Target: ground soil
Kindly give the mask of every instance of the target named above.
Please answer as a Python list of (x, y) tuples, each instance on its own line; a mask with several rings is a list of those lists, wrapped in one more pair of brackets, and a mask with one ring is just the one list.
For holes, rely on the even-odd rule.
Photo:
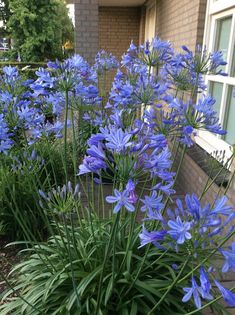
[(9, 240), (5, 237), (4, 236), (0, 236), (0, 304), (2, 303), (1, 298), (2, 293), (6, 290), (7, 286), (4, 281), (3, 277), (8, 277), (8, 275), (11, 269), (19, 260), (20, 259), (18, 253), (19, 249), (15, 246), (10, 246), (6, 247), (7, 244), (9, 244)]

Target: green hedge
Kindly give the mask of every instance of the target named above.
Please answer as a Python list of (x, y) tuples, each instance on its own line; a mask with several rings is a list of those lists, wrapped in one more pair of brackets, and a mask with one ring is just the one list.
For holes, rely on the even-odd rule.
[(0, 68), (4, 67), (5, 66), (13, 66), (17, 67), (16, 66), (20, 69), (25, 68), (23, 67), (30, 66), (32, 68), (46, 67), (48, 65), (44, 62), (17, 62), (7, 61), (3, 61), (5, 62), (0, 62)]

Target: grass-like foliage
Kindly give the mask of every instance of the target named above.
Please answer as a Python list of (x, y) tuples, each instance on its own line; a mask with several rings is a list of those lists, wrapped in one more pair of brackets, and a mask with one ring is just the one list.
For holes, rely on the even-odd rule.
[[(1, 311), (1, 315), (10, 314), (46, 314), (94, 314), (96, 309), (99, 283), (101, 274), (112, 227), (112, 221), (93, 218), (92, 226), (84, 220), (81, 227), (72, 228), (59, 225), (57, 233), (45, 243), (38, 244), (27, 250), (25, 254), (25, 260), (13, 268), (12, 273), (19, 279), (13, 286), (23, 293), (24, 300), (18, 296)], [(105, 276), (102, 281), (101, 302), (99, 307), (98, 314), (147, 314), (164, 292), (165, 288), (171, 285), (177, 275), (172, 265), (176, 263), (183, 264), (185, 259), (184, 254), (176, 255), (173, 251), (163, 254), (153, 248), (149, 251), (142, 269), (141, 273), (135, 281), (133, 281), (143, 260), (144, 250), (138, 249), (139, 244), (138, 237), (141, 228), (136, 224), (133, 235), (133, 242), (130, 250), (126, 252), (126, 245), (128, 241), (128, 222), (117, 227), (118, 231), (114, 240), (115, 246), (109, 251), (104, 271)], [(184, 309), (179, 301), (181, 294), (180, 288), (175, 288), (167, 296), (159, 310), (163, 315), (172, 314), (183, 314)], [(11, 289), (4, 298), (11, 294)], [(184, 275), (190, 270), (185, 269)]]

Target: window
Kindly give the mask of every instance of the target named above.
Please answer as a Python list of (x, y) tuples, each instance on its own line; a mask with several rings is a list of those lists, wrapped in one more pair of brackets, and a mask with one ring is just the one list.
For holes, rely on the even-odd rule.
[(204, 44), (210, 51), (221, 50), (224, 58), (227, 62), (227, 66), (223, 66), (222, 70), (228, 73), (228, 77), (212, 75), (209, 75), (205, 78), (208, 85), (208, 91), (216, 100), (215, 108), (218, 114), (219, 120), (223, 128), (227, 130), (227, 134), (224, 136), (217, 136), (205, 131), (201, 131), (196, 139), (198, 144), (210, 153), (216, 150), (222, 151), (225, 150), (225, 155), (227, 159), (231, 154), (231, 145), (235, 145), (235, 99), (233, 95), (235, 91), (235, 0), (209, 0), (207, 6), (207, 11), (204, 38)]

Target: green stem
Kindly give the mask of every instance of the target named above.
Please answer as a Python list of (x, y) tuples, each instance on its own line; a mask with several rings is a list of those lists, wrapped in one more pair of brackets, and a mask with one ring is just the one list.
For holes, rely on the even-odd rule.
[(68, 123), (68, 119), (69, 101), (69, 93), (67, 89), (65, 92), (65, 122), (64, 139), (64, 160), (65, 174), (66, 184), (68, 181), (68, 173), (67, 156), (67, 143)]
[[(147, 247), (144, 257), (138, 270), (137, 273), (126, 294), (132, 289), (141, 272), (144, 265), (147, 257), (148, 255), (149, 249), (150, 251), (151, 244), (148, 244)], [(181, 157), (176, 174), (174, 181), (174, 183), (173, 187), (174, 187), (181, 168), (184, 156), (186, 152), (186, 145), (185, 147), (184, 145), (183, 150), (181, 154)], [(166, 199), (163, 211), (163, 215), (167, 207), (167, 205), (169, 201), (169, 197), (166, 198), (168, 199)], [(157, 223), (157, 228), (156, 228), (157, 230), (160, 223), (160, 222)]]
[(67, 217), (63, 216), (63, 220), (66, 234), (66, 238), (68, 243), (68, 253), (70, 264), (71, 269), (72, 281), (73, 289), (76, 295), (77, 305), (79, 309), (80, 307), (80, 303), (79, 296), (77, 290), (75, 275), (73, 264), (72, 253), (71, 255), (70, 241), (70, 237), (66, 220), (66, 218)]
[(72, 108), (71, 111), (72, 126), (73, 138), (73, 159), (74, 175), (74, 180), (76, 186), (77, 178), (77, 156), (76, 139), (76, 134), (74, 120), (74, 112)]
[(121, 271), (124, 264), (126, 260), (128, 253), (128, 252), (132, 247), (130, 246), (134, 244), (133, 239), (133, 233), (136, 220), (138, 213), (138, 211), (140, 203), (140, 199), (141, 199), (143, 194), (146, 187), (147, 181), (148, 183), (148, 178), (146, 177), (143, 187), (139, 196), (139, 198), (138, 202), (136, 206), (136, 211), (133, 213), (132, 214), (130, 230), (128, 237), (128, 241), (126, 249), (125, 255), (119, 269)]

